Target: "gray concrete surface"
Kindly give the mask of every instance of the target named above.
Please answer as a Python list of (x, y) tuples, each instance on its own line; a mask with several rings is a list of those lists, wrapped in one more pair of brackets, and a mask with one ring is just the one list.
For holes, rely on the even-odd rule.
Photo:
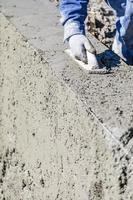
[(1, 176), (0, 181), (1, 199), (43, 199), (94, 200), (118, 200), (133, 199), (133, 193), (132, 189), (133, 181), (132, 169), (133, 165), (132, 161), (133, 143), (133, 93), (132, 86), (133, 72), (132, 67), (128, 67), (127, 65), (90, 35), (88, 36), (96, 47), (98, 52), (98, 56), (106, 65), (110, 65), (115, 68), (114, 73), (101, 75), (97, 74), (90, 74), (80, 68), (63, 53), (64, 47), (63, 42), (63, 31), (59, 23), (59, 13), (54, 3), (40, 0), (18, 1), (20, 0), (0, 0), (0, 9), (2, 13), (0, 17), (0, 49), (1, 53), (0, 58), (1, 63), (0, 68), (0, 85), (1, 129), (0, 133), (1, 143), (1, 153), (0, 162)]

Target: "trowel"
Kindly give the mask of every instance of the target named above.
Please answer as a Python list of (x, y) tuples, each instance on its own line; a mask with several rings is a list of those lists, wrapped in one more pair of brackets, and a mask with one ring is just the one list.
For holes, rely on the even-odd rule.
[(79, 66), (83, 68), (88, 71), (97, 71), (98, 70), (99, 72), (99, 66), (96, 56), (94, 54), (90, 53), (87, 51), (87, 54), (88, 64), (86, 64), (83, 62), (75, 58), (70, 49), (66, 49), (65, 51), (75, 62), (79, 64)]

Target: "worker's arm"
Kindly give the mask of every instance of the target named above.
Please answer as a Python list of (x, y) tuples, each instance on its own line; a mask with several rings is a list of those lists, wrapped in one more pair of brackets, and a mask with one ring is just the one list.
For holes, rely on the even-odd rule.
[(62, 25), (63, 23), (64, 29), (64, 40), (68, 40), (69, 38), (70, 37), (75, 34), (85, 34), (84, 22), (87, 15), (87, 5), (89, 0), (60, 0), (60, 5), (61, 21)]
[(72, 52), (75, 57), (80, 60), (81, 60), (86, 63), (88, 62), (87, 60), (87, 56), (86, 51), (88, 51), (95, 54), (95, 50), (91, 43), (88, 40), (85, 35), (85, 26), (84, 22), (86, 18), (87, 14), (87, 7), (89, 0), (60, 0), (60, 8), (61, 18), (61, 22), (64, 27), (64, 41), (68, 41)]

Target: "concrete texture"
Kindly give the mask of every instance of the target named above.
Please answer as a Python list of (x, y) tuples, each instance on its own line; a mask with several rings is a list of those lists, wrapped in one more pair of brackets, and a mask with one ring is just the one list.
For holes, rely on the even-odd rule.
[(132, 156), (133, 152), (133, 92), (132, 88), (133, 72), (132, 67), (129, 67), (115, 55), (109, 51), (94, 38), (90, 34), (88, 36), (96, 47), (98, 52), (98, 57), (105, 64), (115, 68), (114, 73), (101, 75), (97, 74), (90, 74), (80, 68), (63, 53), (64, 46), (62, 42), (63, 32), (59, 24), (59, 14), (55, 4), (47, 1), (32, 0), (26, 1), (12, 0), (0, 0), (1, 10), (6, 17), (0, 14), (0, 65), (0, 121), (1, 125), (0, 134), (1, 141), (0, 150), (1, 154), (0, 159), (0, 199), (23, 200), (34, 199), (53, 200), (102, 200), (133, 200), (133, 194), (132, 188), (133, 182), (133, 176), (132, 172), (133, 164)]
[(106, 0), (89, 0), (88, 13), (88, 19), (87, 23), (88, 27), (88, 31), (97, 38), (99, 38), (97, 39), (108, 47), (111, 48), (113, 43), (113, 39), (115, 35), (116, 23), (116, 18), (114, 13), (112, 9), (105, 1)]

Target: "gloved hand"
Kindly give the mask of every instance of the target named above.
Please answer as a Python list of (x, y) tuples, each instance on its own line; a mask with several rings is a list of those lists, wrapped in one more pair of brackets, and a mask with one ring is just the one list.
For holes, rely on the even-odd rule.
[(96, 50), (95, 49), (91, 43), (84, 35), (78, 34), (76, 35), (74, 35), (70, 37), (69, 41), (69, 45), (72, 53), (75, 57), (77, 59), (82, 61), (87, 64), (88, 62), (87, 58), (87, 54), (86, 51), (87, 51), (93, 54), (96, 54)]

